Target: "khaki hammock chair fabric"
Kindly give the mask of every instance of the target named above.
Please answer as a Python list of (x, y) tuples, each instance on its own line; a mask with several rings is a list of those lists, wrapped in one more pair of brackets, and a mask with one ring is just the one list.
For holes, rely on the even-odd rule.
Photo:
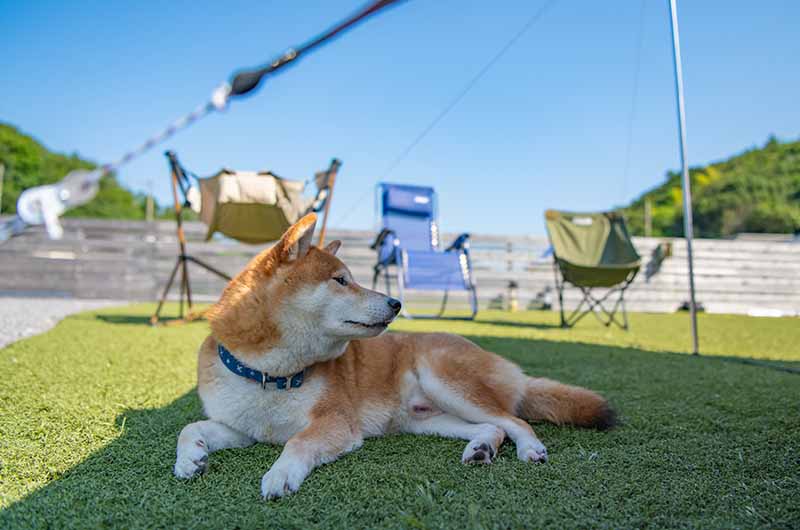
[[(197, 180), (200, 194), (189, 192), (189, 200), (194, 210), (199, 213), (201, 221), (208, 226), (206, 240), (210, 240), (216, 231), (244, 243), (257, 244), (276, 240), (303, 215), (315, 207), (317, 202), (324, 201), (325, 197), (308, 199), (303, 196), (305, 182), (285, 179), (270, 172), (251, 172), (223, 169), (214, 176)], [(320, 172), (315, 175), (317, 189), (327, 191), (328, 186), (326, 179), (329, 172)]]
[[(624, 293), (640, 269), (641, 259), (632, 242), (623, 217), (615, 212), (593, 213), (577, 213), (548, 210), (545, 214), (546, 227), (553, 250), (554, 262), (557, 272), (556, 281), (559, 297), (562, 327), (571, 327), (590, 311), (607, 326), (614, 323), (627, 330), (628, 325), (624, 302)], [(563, 292), (566, 282), (581, 290), (583, 299), (569, 318), (564, 315)], [(620, 296), (609, 311), (604, 305), (615, 293)], [(608, 289), (605, 295), (598, 298), (591, 291), (595, 288)], [(618, 309), (622, 311), (623, 322), (619, 322), (615, 317)]]

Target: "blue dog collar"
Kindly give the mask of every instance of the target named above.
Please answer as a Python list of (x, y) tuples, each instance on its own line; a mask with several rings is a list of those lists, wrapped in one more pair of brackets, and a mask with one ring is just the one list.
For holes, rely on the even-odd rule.
[(295, 374), (290, 378), (269, 376), (266, 372), (261, 372), (246, 366), (233, 356), (230, 351), (221, 344), (218, 344), (218, 351), (220, 359), (227, 368), (236, 375), (250, 379), (259, 383), (265, 389), (268, 383), (275, 383), (278, 390), (287, 390), (287, 381), (290, 388), (298, 388), (303, 384), (304, 378), (304, 370)]

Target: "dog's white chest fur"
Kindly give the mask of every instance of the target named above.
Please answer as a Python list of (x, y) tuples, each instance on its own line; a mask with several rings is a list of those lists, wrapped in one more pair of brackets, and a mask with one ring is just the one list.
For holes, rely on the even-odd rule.
[(309, 413), (322, 393), (324, 382), (320, 377), (308, 377), (300, 388), (278, 390), (274, 383), (262, 388), (260, 384), (230, 372), (220, 364), (214, 368), (218, 373), (214, 381), (198, 389), (207, 417), (246, 434), (260, 442), (283, 444), (309, 424)]

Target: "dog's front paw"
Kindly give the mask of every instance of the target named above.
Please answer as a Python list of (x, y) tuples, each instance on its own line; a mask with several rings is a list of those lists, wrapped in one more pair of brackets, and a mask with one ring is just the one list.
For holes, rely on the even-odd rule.
[(176, 462), (174, 466), (174, 473), (176, 477), (183, 479), (188, 479), (198, 474), (202, 474), (207, 470), (208, 462), (208, 452), (205, 444), (201, 439), (190, 443), (182, 444), (178, 446)]
[(547, 449), (540, 441), (534, 439), (518, 444), (517, 449), (518, 458), (523, 461), (528, 462), (542, 463), (546, 462), (548, 458)]
[(264, 499), (272, 499), (288, 495), (297, 491), (304, 480), (308, 473), (308, 468), (296, 459), (287, 459), (279, 458), (262, 478), (261, 487), (261, 492)]

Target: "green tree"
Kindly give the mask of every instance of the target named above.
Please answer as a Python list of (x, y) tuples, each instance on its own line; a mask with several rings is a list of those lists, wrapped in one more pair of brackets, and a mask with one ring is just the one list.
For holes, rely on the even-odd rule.
[[(694, 222), (696, 235), (703, 237), (723, 237), (742, 232), (766, 232), (789, 233), (800, 231), (800, 141), (782, 142), (772, 135), (763, 147), (751, 149), (725, 160), (702, 167), (690, 168), (690, 177), (692, 184)], [(683, 236), (683, 222), (680, 173), (668, 172), (665, 183), (645, 193), (628, 206), (622, 209), (629, 221), (629, 227), (635, 235), (644, 235), (644, 202), (647, 197), (652, 203), (653, 236)]]

